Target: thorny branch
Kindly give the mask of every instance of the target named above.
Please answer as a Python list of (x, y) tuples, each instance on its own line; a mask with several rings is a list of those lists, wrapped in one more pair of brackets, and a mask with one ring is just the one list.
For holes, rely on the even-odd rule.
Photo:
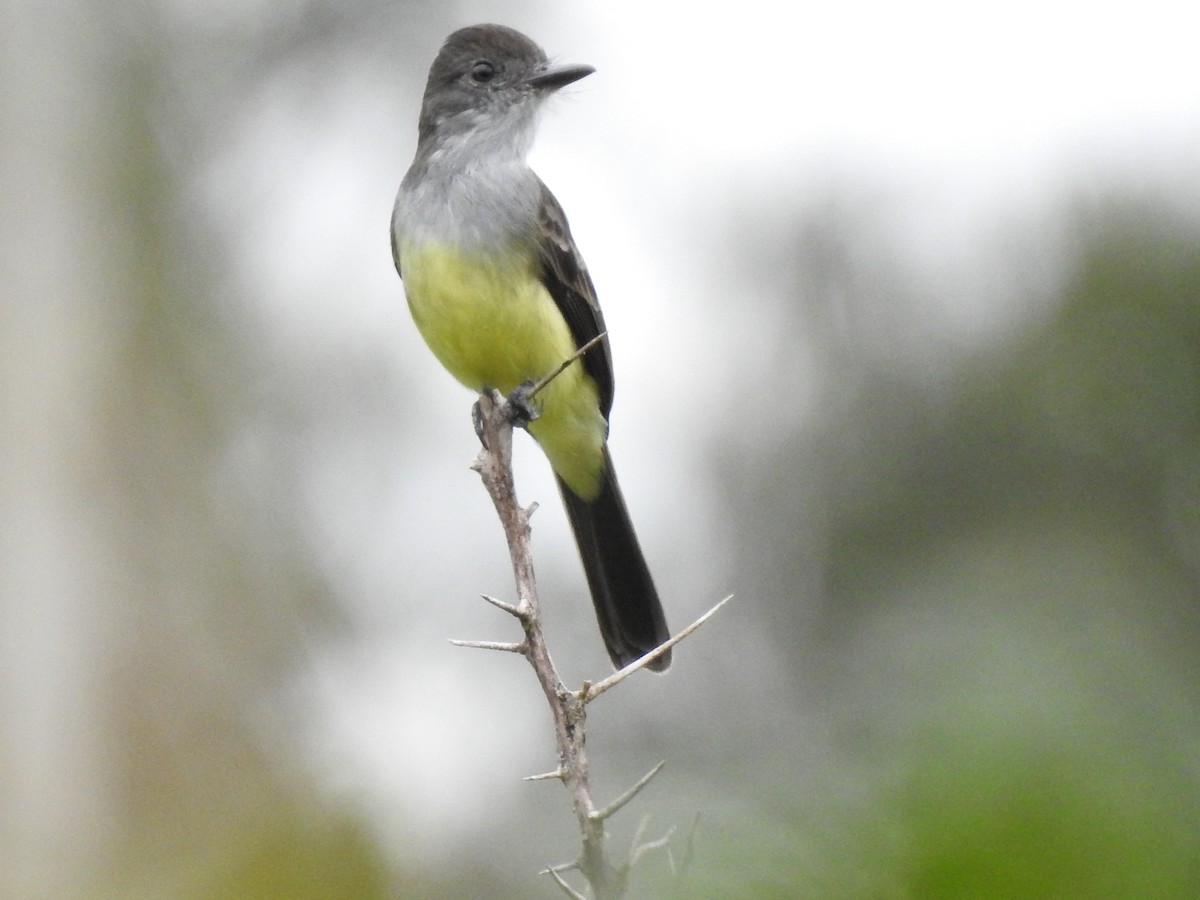
[(544, 638), (532, 558), (529, 519), (535, 507), (521, 508), (516, 496), (511, 463), (512, 421), (508, 402), (496, 392), (481, 394), (473, 415), (484, 447), (471, 467), (479, 473), (499, 515), (510, 553), (517, 589), (517, 604), (509, 604), (485, 595), (484, 599), (519, 619), (525, 636), (521, 642), (453, 641), (456, 645), (521, 653), (531, 665), (552, 712), (559, 768), (552, 772), (531, 776), (531, 780), (558, 778), (567, 787), (583, 841), (580, 857), (574, 862), (545, 869), (568, 896), (579, 897), (559, 873), (577, 868), (590, 886), (596, 900), (624, 897), (631, 862), (645, 850), (662, 843), (633, 847), (626, 859), (616, 865), (605, 855), (605, 821), (635, 797), (663, 767), (662, 761), (614, 802), (598, 810), (592, 798), (585, 746), (586, 704), (689, 635), (731, 598), (727, 597), (665, 645), (596, 684), (585, 683), (579, 691), (568, 691), (559, 677)]

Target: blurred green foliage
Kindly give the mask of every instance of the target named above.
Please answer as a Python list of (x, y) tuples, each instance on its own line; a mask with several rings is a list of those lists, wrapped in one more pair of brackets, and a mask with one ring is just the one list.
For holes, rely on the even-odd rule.
[[(690, 896), (922, 898), (1187, 898), (1200, 896), (1200, 564), (1197, 553), (1200, 446), (1200, 235), (1194, 222), (1148, 203), (1112, 203), (1079, 221), (1057, 311), (998, 351), (960, 367), (956, 390), (929, 396), (902, 384), (859, 385), (851, 414), (815, 440), (792, 440), (746, 466), (768, 480), (742, 498), (791, 490), (795, 528), (745, 510), (740, 550), (760, 564), (740, 575), (767, 595), (794, 596), (787, 585), (813, 582), (805, 567), (819, 567), (819, 591), (772, 609), (773, 639), (792, 647), (794, 690), (824, 696), (847, 751), (846, 770), (860, 772), (866, 796), (798, 790), (784, 814), (718, 833), (708, 847), (709, 880), (698, 876)], [(817, 553), (790, 544), (796, 534), (811, 542), (815, 515)], [(774, 476), (780, 471), (809, 472), (790, 488)]]

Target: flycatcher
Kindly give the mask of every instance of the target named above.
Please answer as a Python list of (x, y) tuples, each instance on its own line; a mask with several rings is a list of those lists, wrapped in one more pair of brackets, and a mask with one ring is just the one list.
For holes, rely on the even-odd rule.
[[(550, 65), (543, 50), (523, 34), (500, 25), (479, 25), (451, 33), (432, 65), (422, 103), (416, 156), (399, 189), (392, 218), (392, 248), (414, 322), (432, 352), (453, 376), (476, 393), (493, 388), (508, 396), (519, 387), (542, 379), (589, 341), (607, 332), (594, 288), (559, 203), (526, 162), (543, 102), (559, 89), (594, 72), (589, 65)], [(662, 607), (628, 515), (606, 444), (614, 384), (607, 338), (595, 344), (532, 399), (535, 416), (526, 426), (550, 460), (579, 549), (605, 645), (614, 664), (620, 668), (655, 648), (669, 637)], [(669, 653), (649, 666), (659, 672), (669, 667)]]

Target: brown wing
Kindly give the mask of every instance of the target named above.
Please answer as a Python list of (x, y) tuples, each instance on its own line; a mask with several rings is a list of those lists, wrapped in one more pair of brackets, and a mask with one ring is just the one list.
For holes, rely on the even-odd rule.
[[(607, 330), (590, 276), (571, 235), (565, 214), (550, 190), (539, 181), (542, 193), (539, 220), (540, 229), (539, 254), (542, 281), (566, 320), (578, 348)], [(607, 337), (587, 351), (582, 360), (585, 370), (598, 387), (601, 412), (607, 420), (612, 406), (614, 389), (613, 372)]]

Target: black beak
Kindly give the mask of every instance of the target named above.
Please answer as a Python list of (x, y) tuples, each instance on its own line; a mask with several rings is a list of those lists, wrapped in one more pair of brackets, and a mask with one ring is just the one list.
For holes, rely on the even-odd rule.
[(526, 79), (526, 84), (530, 87), (540, 90), (554, 91), (561, 88), (591, 74), (595, 71), (594, 67), (588, 65), (570, 64), (545, 67)]

